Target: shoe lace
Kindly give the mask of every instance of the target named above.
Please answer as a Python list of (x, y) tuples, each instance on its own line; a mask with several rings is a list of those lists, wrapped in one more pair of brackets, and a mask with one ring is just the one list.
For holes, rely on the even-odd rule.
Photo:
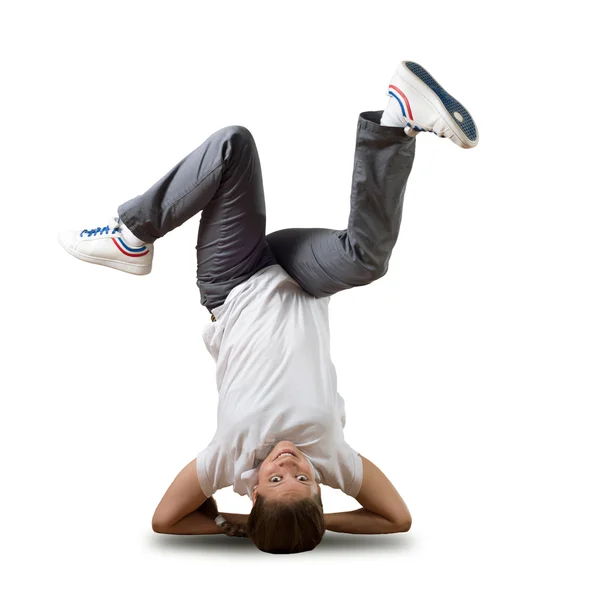
[(422, 128), (408, 122), (406, 127), (413, 132), (412, 135), (415, 136), (419, 133), (424, 132), (434, 133), (436, 135), (440, 137), (446, 137), (443, 133), (439, 133), (432, 128)]
[(86, 234), (88, 238), (97, 235), (114, 234), (120, 231), (120, 218), (113, 218), (110, 224), (103, 227), (98, 227), (90, 230), (86, 229), (82, 230), (79, 235), (82, 237)]
[(437, 136), (443, 138), (451, 137), (451, 133), (443, 127), (443, 120), (437, 119), (433, 127), (427, 128), (422, 128), (418, 126), (414, 123), (408, 122), (407, 127), (412, 130), (412, 134), (408, 134), (415, 136), (421, 132), (426, 132), (433, 133)]

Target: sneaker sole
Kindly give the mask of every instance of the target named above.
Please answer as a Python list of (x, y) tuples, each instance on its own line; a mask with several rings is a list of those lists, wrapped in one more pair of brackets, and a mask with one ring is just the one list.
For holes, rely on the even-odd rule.
[[(398, 75), (429, 100), (434, 100), (434, 104), (454, 133), (461, 142), (463, 147), (470, 148), (475, 147), (479, 140), (478, 132), (475, 122), (466, 108), (452, 96), (433, 78), (429, 72), (417, 63), (403, 60), (402, 65), (409, 71), (408, 75), (411, 81), (404, 77), (405, 73), (399, 72)], [(424, 90), (418, 88), (424, 85), (435, 97), (430, 99), (430, 94), (426, 94)]]
[(90, 263), (111, 268), (135, 275), (145, 275), (151, 272), (152, 265), (135, 265), (107, 259), (102, 259), (82, 254), (65, 245), (60, 238), (58, 238), (59, 244), (71, 255), (80, 260)]

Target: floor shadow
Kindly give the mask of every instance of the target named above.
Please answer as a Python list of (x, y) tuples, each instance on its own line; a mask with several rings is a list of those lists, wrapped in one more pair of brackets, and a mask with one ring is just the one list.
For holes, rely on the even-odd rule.
[(190, 536), (172, 535), (155, 535), (151, 536), (149, 542), (151, 546), (164, 550), (198, 553), (206, 552), (211, 554), (220, 553), (229, 555), (234, 554), (249, 554), (258, 552), (254, 545), (249, 539), (230, 537), (223, 535)]
[[(349, 553), (392, 552), (397, 553), (409, 551), (415, 546), (414, 536), (407, 535), (355, 535), (327, 532), (322, 541), (315, 551), (321, 553)], [(249, 539), (241, 538), (234, 538), (222, 535), (194, 536), (158, 535), (154, 534), (150, 537), (149, 542), (151, 546), (167, 551), (177, 551), (197, 553), (207, 552), (211, 554), (220, 553), (229, 555), (236, 554), (252, 554), (258, 551)]]
[(349, 552), (356, 553), (377, 551), (378, 552), (404, 552), (412, 549), (415, 545), (414, 537), (400, 534), (372, 535), (340, 534), (340, 533), (327, 532), (318, 548), (318, 551), (329, 553), (345, 553)]

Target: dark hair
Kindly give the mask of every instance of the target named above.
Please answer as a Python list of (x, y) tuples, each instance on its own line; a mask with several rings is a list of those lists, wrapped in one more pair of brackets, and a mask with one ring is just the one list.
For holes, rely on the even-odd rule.
[(268, 553), (281, 554), (295, 553), (313, 550), (321, 541), (325, 532), (325, 528), (322, 502), (319, 494), (293, 502), (285, 502), (269, 501), (258, 493), (247, 522), (246, 533), (258, 549)]

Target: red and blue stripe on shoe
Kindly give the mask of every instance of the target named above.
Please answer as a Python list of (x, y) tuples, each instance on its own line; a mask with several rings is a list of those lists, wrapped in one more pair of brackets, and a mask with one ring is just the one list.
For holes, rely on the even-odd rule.
[[(149, 249), (145, 245), (138, 248), (132, 248), (125, 244), (125, 243), (121, 237), (114, 237), (111, 239), (120, 252), (127, 256), (136, 258), (144, 256), (149, 253)], [(119, 231), (118, 227), (111, 229), (108, 225), (102, 228), (101, 227), (91, 230), (85, 230), (81, 231), (80, 236), (81, 238), (85, 233), (89, 237), (106, 234), (111, 234), (113, 235)]]
[(414, 120), (409, 100), (403, 92), (396, 86), (390, 84), (388, 91), (389, 95), (397, 100), (400, 106), (403, 115), (407, 120), (407, 125), (416, 131), (425, 131), (432, 132), (436, 135), (438, 134), (431, 129), (427, 130), (414, 125), (410, 121)]
[(131, 248), (125, 244), (122, 238), (118, 237), (119, 238), (112, 238), (113, 242), (120, 251), (127, 256), (134, 257), (141, 257), (146, 255), (149, 253), (149, 249), (145, 246), (138, 248)]

